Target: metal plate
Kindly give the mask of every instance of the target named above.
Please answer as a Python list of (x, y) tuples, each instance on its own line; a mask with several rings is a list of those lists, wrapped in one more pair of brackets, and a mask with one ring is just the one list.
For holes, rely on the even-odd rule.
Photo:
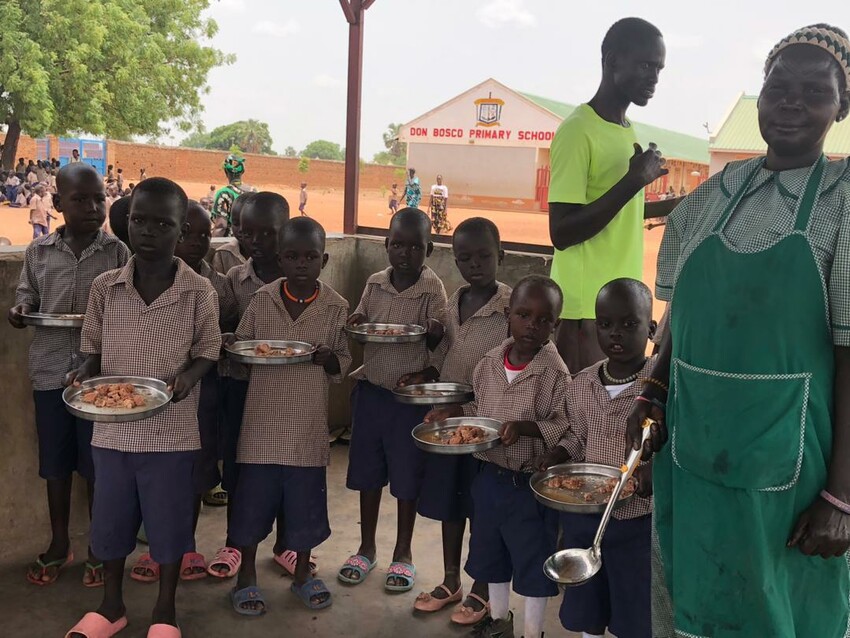
[(30, 326), (64, 328), (82, 328), (85, 316), (84, 314), (56, 314), (32, 312), (27, 314), (22, 315), (23, 323)]
[(408, 386), (393, 389), (395, 400), (401, 403), (416, 405), (461, 404), (473, 400), (474, 395), (472, 386), (465, 384), (435, 382)]
[[(250, 340), (246, 341), (240, 341), (225, 347), (228, 358), (240, 363), (252, 365), (284, 365), (311, 362), (315, 351), (316, 347), (306, 342), (277, 340)], [(259, 356), (254, 353), (254, 348), (261, 344), (266, 344), (275, 349), (291, 348), (297, 350), (300, 354), (289, 356)]]
[[(345, 329), (355, 341), (362, 343), (377, 343), (384, 344), (418, 342), (425, 339), (426, 335), (426, 330), (421, 326), (412, 324), (364, 323), (356, 326), (349, 326)], [(369, 330), (401, 330), (403, 334), (386, 335), (378, 334), (370, 334)]]
[[(63, 393), (63, 399), (69, 412), (80, 418), (103, 423), (116, 423), (136, 421), (151, 417), (163, 411), (169, 404), (173, 396), (166, 383), (157, 379), (143, 377), (121, 376), (104, 376), (90, 379), (84, 382), (79, 386), (68, 386)], [(138, 392), (146, 397), (146, 404), (137, 408), (98, 408), (93, 405), (82, 401), (83, 394), (99, 386), (106, 384), (123, 384), (132, 383)]]
[[(580, 503), (568, 497), (574, 493), (569, 490), (547, 487), (544, 482), (553, 477), (573, 477), (614, 478), (619, 479), (621, 475), (620, 468), (594, 463), (566, 463), (554, 466), (545, 471), (535, 473), (530, 480), (530, 485), (537, 501), (550, 508), (565, 512), (585, 514), (602, 514), (606, 508), (608, 502), (600, 503)], [(633, 498), (633, 494), (620, 499), (615, 506), (615, 510), (624, 506)]]
[[(476, 417), (457, 417), (431, 423), (422, 423), (416, 426), (411, 433), (417, 447), (427, 452), (446, 455), (462, 455), (485, 451), (493, 448), (501, 444), (499, 432), (502, 424), (498, 421), (493, 419)], [(434, 435), (451, 431), (462, 425), (476, 426), (486, 430), (489, 436), (484, 442), (472, 444), (458, 445), (451, 445), (443, 443), (439, 443), (434, 440)]]

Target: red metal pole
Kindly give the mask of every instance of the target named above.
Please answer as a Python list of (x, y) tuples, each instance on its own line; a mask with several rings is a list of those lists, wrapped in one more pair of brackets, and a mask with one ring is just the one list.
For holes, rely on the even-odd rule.
[(349, 20), (348, 79), (346, 133), (344, 208), (343, 231), (347, 234), (355, 234), (358, 217), (360, 126), (362, 87), (363, 20), (365, 13), (362, 0), (350, 0), (350, 12), (345, 11), (347, 20), (353, 13), (354, 20)]

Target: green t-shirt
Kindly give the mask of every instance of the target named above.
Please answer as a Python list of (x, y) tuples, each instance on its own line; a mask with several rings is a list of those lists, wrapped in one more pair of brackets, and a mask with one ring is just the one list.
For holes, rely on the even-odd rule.
[[(588, 104), (583, 104), (561, 123), (552, 142), (550, 150), (551, 173), (548, 202), (586, 205), (598, 199), (624, 177), (627, 172), (637, 139), (632, 127), (625, 127), (603, 120)], [(643, 233), (644, 193), (642, 189), (620, 211), (604, 230), (587, 241), (563, 250), (555, 250), (550, 276), (561, 286), (565, 298), (561, 319), (595, 319), (595, 300), (600, 289), (611, 280), (623, 277), (643, 279)]]

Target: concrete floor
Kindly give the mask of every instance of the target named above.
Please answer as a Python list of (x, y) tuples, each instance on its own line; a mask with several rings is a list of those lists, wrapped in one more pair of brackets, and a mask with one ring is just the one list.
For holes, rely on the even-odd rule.
[[(252, 638), (279, 635), (296, 638), (342, 636), (380, 638), (409, 638), (466, 635), (468, 631), (451, 625), (448, 609), (435, 615), (413, 615), (412, 606), (417, 593), (442, 581), (442, 559), (439, 523), (419, 518), (414, 541), (417, 583), (412, 593), (388, 596), (384, 591), (381, 571), (388, 566), (395, 537), (395, 512), (389, 495), (385, 496), (379, 529), (378, 567), (362, 585), (347, 588), (334, 577), (339, 566), (359, 546), (358, 496), (344, 488), (347, 454), (346, 447), (334, 446), (329, 471), (329, 505), (333, 536), (315, 551), (321, 576), (334, 595), (333, 607), (317, 612), (308, 611), (289, 591), (290, 581), (272, 561), (271, 539), (260, 548), (258, 569), (269, 612), (261, 618), (243, 618), (232, 611), (227, 594), (232, 583), (211, 578), (182, 584), (178, 591), (178, 615), (185, 637)], [(33, 530), (33, 543), (27, 547), (3, 548), (0, 557), (0, 596), (3, 612), (3, 636), (27, 638), (61, 638), (79, 617), (99, 605), (101, 590), (88, 590), (81, 583), (86, 537), (72, 539), (77, 561), (50, 587), (38, 588), (25, 582), (26, 566), (46, 543), (46, 530)], [(158, 587), (126, 579), (125, 594), (130, 624), (120, 635), (124, 638), (144, 638)], [(223, 508), (205, 508), (200, 517), (197, 549), (209, 558), (223, 542), (225, 515)], [(557, 618), (560, 597), (548, 605), (545, 631), (548, 637), (577, 636), (562, 629)], [(522, 634), (521, 598), (512, 596), (517, 638)], [(136, 555), (145, 549), (140, 545)]]

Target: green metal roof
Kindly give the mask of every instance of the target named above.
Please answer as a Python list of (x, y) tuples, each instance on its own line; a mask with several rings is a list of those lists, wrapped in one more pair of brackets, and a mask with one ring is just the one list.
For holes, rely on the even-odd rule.
[[(639, 142), (645, 146), (650, 142), (655, 142), (667, 158), (694, 162), (704, 164), (709, 164), (709, 149), (708, 140), (633, 121), (633, 125)], [(576, 106), (534, 95), (525, 93), (519, 94), (541, 107), (564, 119), (573, 112)]]
[[(732, 151), (766, 153), (767, 146), (761, 135), (758, 124), (757, 97), (742, 95), (712, 140), (710, 146), (713, 151)], [(833, 156), (845, 156), (850, 155), (850, 120), (846, 120), (833, 126), (825, 141), (824, 153)]]

